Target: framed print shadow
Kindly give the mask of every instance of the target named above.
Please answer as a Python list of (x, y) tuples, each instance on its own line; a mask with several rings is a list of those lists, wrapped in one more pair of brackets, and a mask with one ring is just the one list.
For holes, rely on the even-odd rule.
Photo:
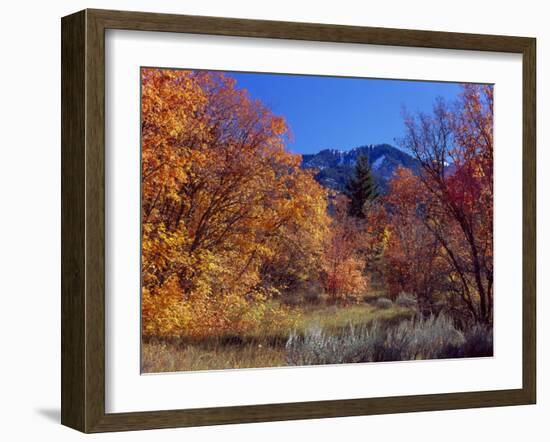
[(534, 38), (97, 10), (86, 10), (62, 18), (62, 423), (85, 433), (530, 404), (536, 402), (536, 43)]

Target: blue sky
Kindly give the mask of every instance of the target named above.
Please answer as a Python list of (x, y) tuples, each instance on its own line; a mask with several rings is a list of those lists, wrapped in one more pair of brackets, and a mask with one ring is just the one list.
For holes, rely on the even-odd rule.
[(346, 150), (365, 144), (395, 143), (395, 139), (403, 135), (402, 108), (406, 107), (410, 112), (423, 111), (430, 112), (435, 99), (439, 96), (453, 101), (460, 91), (460, 85), (452, 83), (390, 80), (274, 74), (240, 73), (227, 73), (237, 80), (237, 88), (247, 88), (251, 97), (262, 100), (275, 114), (284, 116), (291, 129), (294, 139), (289, 144), (289, 150), (295, 153), (315, 153), (325, 148), (332, 148)]

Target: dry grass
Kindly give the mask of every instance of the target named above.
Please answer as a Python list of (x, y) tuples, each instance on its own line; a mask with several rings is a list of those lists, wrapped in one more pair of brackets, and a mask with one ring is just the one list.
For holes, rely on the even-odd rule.
[(265, 346), (261, 344), (247, 344), (243, 346), (229, 345), (219, 345), (205, 348), (199, 345), (187, 345), (183, 347), (168, 343), (144, 343), (142, 350), (142, 372), (147, 373), (227, 369), (269, 367), (281, 366), (285, 365), (285, 348)]
[(319, 326), (328, 332), (336, 336), (346, 332), (350, 326), (370, 325), (374, 321), (396, 324), (411, 317), (414, 313), (411, 309), (395, 306), (383, 310), (372, 305), (362, 304), (344, 307), (340, 306), (305, 306), (293, 309), (290, 314), (295, 315), (295, 329), (267, 328), (260, 326), (256, 329), (239, 336), (221, 335), (213, 339), (198, 341), (170, 341), (151, 340), (142, 344), (142, 372), (148, 373), (226, 369), (271, 367), (287, 365), (285, 355), (285, 345), (292, 332), (298, 335), (303, 335), (314, 326)]

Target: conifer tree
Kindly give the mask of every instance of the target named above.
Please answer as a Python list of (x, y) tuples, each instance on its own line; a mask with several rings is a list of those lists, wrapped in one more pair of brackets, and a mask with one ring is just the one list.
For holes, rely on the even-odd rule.
[(367, 156), (359, 155), (357, 159), (356, 165), (353, 177), (349, 179), (344, 192), (350, 199), (349, 207), (348, 210), (350, 215), (359, 218), (365, 218), (365, 214), (364, 211), (366, 203), (373, 201), (379, 196), (377, 186), (374, 180)]

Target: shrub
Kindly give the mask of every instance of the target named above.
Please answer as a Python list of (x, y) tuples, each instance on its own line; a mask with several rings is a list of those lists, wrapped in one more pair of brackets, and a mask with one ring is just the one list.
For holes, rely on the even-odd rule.
[(376, 297), (370, 294), (365, 294), (367, 295), (362, 296), (362, 301), (365, 303), (370, 303), (377, 299)]
[(426, 319), (419, 319), (408, 321), (404, 321), (398, 326), (403, 328), (405, 332), (411, 336), (411, 342), (407, 350), (408, 352), (406, 359), (433, 359), (453, 357), (457, 356), (457, 350), (465, 343), (464, 334), (455, 328), (452, 320), (449, 316), (443, 315), (438, 316), (431, 316)]
[(389, 298), (381, 297), (375, 301), (376, 308), (377, 307), (381, 309), (387, 309), (391, 307), (392, 307), (393, 303)]
[(469, 329), (465, 334), (464, 355), (466, 357), (480, 357), (493, 356), (493, 334), (492, 329), (479, 325), (475, 325)]
[(371, 357), (368, 352), (377, 347), (377, 342), (380, 338), (377, 325), (373, 325), (370, 329), (365, 326), (357, 327), (349, 326), (347, 333), (332, 335), (324, 331), (321, 326), (316, 325), (309, 328), (303, 337), (293, 332), (286, 343), (286, 360), (289, 365), (315, 365), (360, 362), (368, 361)]
[(375, 352), (372, 361), (391, 361), (425, 359), (439, 359), (460, 356), (460, 349), (465, 340), (463, 334), (455, 328), (450, 318), (443, 315), (437, 317), (433, 316), (426, 319), (419, 318), (402, 321), (396, 326), (387, 329), (383, 346)]
[(385, 327), (376, 321), (369, 326), (365, 325), (354, 327), (350, 325), (346, 331), (336, 336), (329, 334), (318, 325), (306, 331), (303, 336), (292, 333), (286, 343), (286, 357), (288, 365), (313, 365), (347, 363), (449, 358), (483, 356), (492, 356), (492, 331), (478, 325), (465, 333), (457, 329), (448, 315), (431, 316), (426, 319), (418, 318), (403, 321), (396, 326)]
[(295, 307), (301, 305), (302, 301), (300, 297), (294, 294), (292, 295), (283, 295), (281, 298), (281, 303), (289, 307)]
[(411, 294), (404, 292), (400, 292), (395, 302), (398, 305), (402, 307), (411, 308), (416, 308), (417, 306), (417, 299)]
[(315, 291), (311, 290), (304, 293), (303, 298), (304, 302), (308, 304), (315, 305), (316, 305), (320, 304), (322, 299), (320, 294), (319, 291)]

